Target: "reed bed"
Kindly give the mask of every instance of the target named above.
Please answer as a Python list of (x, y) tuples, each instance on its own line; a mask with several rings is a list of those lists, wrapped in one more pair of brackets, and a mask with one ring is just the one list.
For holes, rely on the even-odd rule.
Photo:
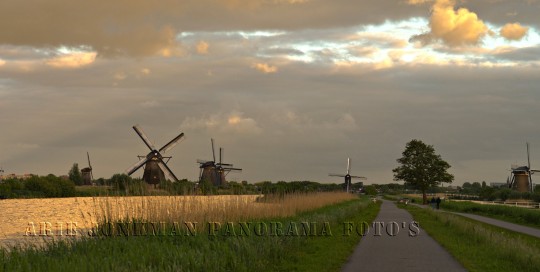
[[(257, 197), (240, 200), (233, 198), (222, 198), (242, 207), (233, 216), (244, 218), (249, 215), (241, 215), (243, 211), (258, 212), (262, 214), (250, 215), (261, 218), (266, 208), (243, 207), (252, 205), (256, 207), (274, 207), (265, 216), (273, 216), (281, 212), (275, 210), (281, 207), (283, 215), (304, 209), (309, 209), (319, 206), (323, 207), (299, 213), (292, 217), (264, 219), (260, 221), (300, 222), (305, 221), (312, 222), (324, 217), (330, 224), (334, 234), (329, 236), (290, 236), (286, 235), (215, 236), (202, 235), (188, 236), (183, 235), (137, 236), (127, 237), (113, 236), (105, 238), (86, 238), (69, 242), (50, 243), (45, 249), (31, 248), (6, 251), (0, 250), (0, 271), (234, 271), (338, 271), (361, 239), (359, 235), (343, 236), (340, 232), (343, 222), (371, 222), (377, 215), (380, 205), (371, 201), (367, 198), (359, 198), (349, 195), (299, 195), (282, 198), (265, 197), (256, 201)], [(139, 211), (145, 207), (141, 199), (127, 198), (127, 202), (99, 199), (110, 206), (99, 206), (106, 212), (118, 211), (117, 216), (121, 218), (135, 211), (147, 216), (152, 211)], [(214, 197), (193, 198), (189, 197), (185, 201), (192, 205), (201, 205), (194, 211), (200, 211), (214, 204), (209, 200), (204, 203), (197, 202), (201, 199), (221, 199)], [(155, 209), (175, 221), (173, 213)], [(154, 201), (167, 207), (168, 203), (159, 198)], [(215, 214), (207, 213), (207, 219), (213, 220)], [(323, 205), (325, 203), (342, 202), (334, 205)], [(340, 202), (351, 198), (356, 200)], [(236, 207), (232, 204), (226, 204), (230, 207)]]
[(354, 195), (338, 192), (320, 192), (322, 193), (298, 194), (290, 194), (279, 196), (243, 195), (199, 196), (156, 196), (134, 197), (106, 197), (94, 198), (94, 215), (91, 220), (95, 222), (110, 222), (136, 220), (151, 222), (221, 222), (284, 217), (293, 216), (300, 212), (313, 210), (324, 206), (358, 198)]

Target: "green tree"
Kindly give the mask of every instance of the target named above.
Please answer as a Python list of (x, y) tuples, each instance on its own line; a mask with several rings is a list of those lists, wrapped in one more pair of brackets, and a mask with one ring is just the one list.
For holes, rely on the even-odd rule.
[(133, 179), (129, 176), (125, 174), (114, 174), (109, 180), (110, 185), (114, 188), (114, 190), (118, 192), (122, 192), (122, 191), (126, 194), (128, 194), (129, 188), (132, 183), (133, 183)]
[(432, 145), (427, 145), (421, 141), (416, 139), (410, 141), (406, 146), (401, 158), (397, 159), (400, 166), (392, 170), (394, 173), (394, 181), (402, 180), (422, 191), (423, 199), (423, 203), (427, 202), (426, 190), (432, 186), (436, 186), (443, 182), (451, 183), (455, 177), (446, 171), (451, 167), (448, 163), (442, 159), (440, 155), (435, 154), (435, 150)]
[(374, 185), (368, 185), (364, 187), (364, 190), (367, 195), (371, 195), (372, 196), (377, 195), (377, 190)]
[(70, 180), (74, 182), (76, 186), (77, 185), (83, 185), (83, 183), (82, 176), (77, 163), (74, 163), (68, 174)]

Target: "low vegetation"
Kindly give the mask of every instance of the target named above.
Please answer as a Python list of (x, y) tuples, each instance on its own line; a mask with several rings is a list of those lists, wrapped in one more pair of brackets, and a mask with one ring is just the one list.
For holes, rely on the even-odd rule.
[(40, 177), (36, 175), (24, 180), (16, 179), (7, 179), (0, 182), (0, 198), (25, 198), (60, 197), (70, 197), (76, 195), (75, 184), (70, 180), (57, 177), (51, 174), (51, 175)]
[(452, 254), (468, 271), (540, 271), (540, 239), (479, 222), (453, 214), (438, 212), (420, 208), (410, 205), (406, 206), (402, 205), (401, 208), (406, 208), (425, 231)]
[(520, 207), (514, 207), (499, 205), (495, 205), (479, 204), (466, 201), (462, 201), (458, 202), (454, 201), (447, 201), (442, 203), (441, 204), (441, 208), (447, 210), (457, 212), (475, 214), (494, 218), (509, 222), (540, 228), (540, 211), (537, 209), (531, 209)]
[[(71, 176), (58, 177), (54, 175), (40, 176), (34, 175), (27, 179), (7, 178), (0, 181), (0, 199), (10, 198), (77, 197), (106, 196), (137, 196), (160, 195), (234, 195), (257, 194), (275, 194), (282, 195), (294, 193), (343, 191), (343, 184), (325, 184), (308, 181), (293, 181), (289, 182), (281, 181), (275, 182), (265, 181), (253, 183), (230, 181), (224, 186), (217, 187), (206, 183), (200, 184), (196, 182), (183, 179), (176, 182), (164, 181), (156, 186), (146, 184), (143, 180), (122, 174), (115, 174), (108, 179), (100, 178), (93, 181), (96, 186), (83, 186), (72, 180), (78, 177), (71, 172)], [(361, 183), (353, 184), (353, 190), (357, 191), (362, 187)]]
[[(265, 198), (265, 203), (250, 202), (244, 208), (226, 204), (226, 210), (219, 207), (209, 210), (197, 203), (183, 211), (194, 209), (193, 214), (202, 213), (200, 221), (219, 220), (235, 222), (256, 220), (269, 225), (278, 222), (286, 226), (293, 222), (313, 222), (318, 226), (313, 235), (302, 235), (302, 232), (290, 232), (284, 231), (282, 235), (240, 235), (239, 226), (235, 226), (235, 235), (231, 235), (221, 229), (218, 235), (210, 235), (200, 232), (190, 235), (132, 236), (90, 237), (70, 242), (59, 242), (50, 244), (44, 249), (31, 248), (0, 251), (0, 266), (6, 271), (93, 271), (98, 270), (121, 271), (281, 271), (289, 270), (302, 271), (338, 271), (350, 255), (360, 239), (359, 235), (343, 236), (343, 222), (371, 222), (378, 212), (379, 203), (374, 203), (366, 198), (360, 199), (340, 194), (330, 201), (331, 195), (303, 195)], [(160, 206), (150, 208), (149, 214), (157, 210), (156, 220), (182, 220), (181, 212), (166, 207), (163, 201)], [(249, 205), (260, 207), (269, 213), (249, 214)], [(209, 206), (215, 206), (221, 202), (213, 203)], [(170, 213), (175, 213), (177, 217), (171, 217)], [(124, 206), (130, 208), (131, 203)], [(326, 221), (328, 227), (323, 227)]]

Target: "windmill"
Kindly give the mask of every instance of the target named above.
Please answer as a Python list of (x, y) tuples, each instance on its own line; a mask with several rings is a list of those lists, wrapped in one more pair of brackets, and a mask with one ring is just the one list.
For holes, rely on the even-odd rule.
[[(165, 179), (165, 173), (171, 181), (178, 181), (177, 177), (173, 173), (167, 165), (167, 163), (172, 157), (168, 156), (168, 157), (162, 155), (173, 148), (184, 136), (184, 133), (181, 133), (159, 149), (156, 149), (154, 145), (152, 144), (139, 126), (137, 125), (133, 126), (133, 128), (138, 135), (150, 150), (150, 152), (145, 156), (138, 156), (140, 160), (125, 171), (128, 176), (132, 174), (144, 165), (144, 170), (143, 179), (149, 184), (158, 184)], [(167, 158), (167, 162), (163, 160)]]
[(514, 188), (520, 192), (532, 192), (533, 190), (532, 177), (530, 176), (536, 172), (540, 172), (540, 170), (536, 170), (530, 169), (530, 161), (529, 146), (529, 142), (526, 143), (527, 149), (527, 158), (528, 162), (527, 166), (511, 166), (511, 177), (507, 181), (509, 188)]
[(81, 169), (82, 180), (83, 180), (84, 185), (92, 185), (93, 179), (92, 171), (92, 167), (90, 161), (89, 153), (87, 152), (88, 163), (88, 167)]
[(223, 153), (223, 148), (219, 147), (219, 161), (220, 162), (216, 163), (216, 159), (214, 145), (214, 141), (215, 140), (211, 139), (212, 153), (213, 157), (213, 161), (199, 160), (196, 162), (200, 164), (199, 168), (200, 168), (199, 182), (208, 181), (215, 186), (222, 186), (227, 184), (226, 175), (232, 171), (239, 172), (243, 170), (239, 168), (234, 168), (232, 164), (222, 163)]
[(346, 192), (349, 192), (349, 189), (351, 185), (351, 181), (353, 178), (356, 179), (360, 179), (365, 180), (366, 178), (367, 177), (355, 176), (350, 175), (350, 158), (348, 158), (347, 161), (347, 171), (346, 175), (340, 174), (329, 174), (329, 176), (342, 177), (344, 177), (345, 182)]

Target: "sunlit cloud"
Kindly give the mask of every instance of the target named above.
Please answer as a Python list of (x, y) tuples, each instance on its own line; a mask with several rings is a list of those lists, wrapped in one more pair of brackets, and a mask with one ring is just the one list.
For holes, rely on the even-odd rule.
[(433, 0), (407, 0), (407, 3), (411, 5), (418, 5), (427, 3), (435, 1)]
[(524, 27), (518, 23), (509, 23), (507, 24), (501, 28), (500, 33), (501, 36), (509, 40), (521, 40), (527, 33), (529, 29), (526, 27)]
[(204, 41), (201, 41), (197, 44), (196, 49), (198, 54), (205, 55), (203, 54), (208, 54), (209, 45), (208, 43)]
[(214, 114), (209, 116), (197, 118), (195, 117), (189, 117), (184, 120), (181, 126), (186, 129), (195, 130), (202, 130), (211, 132), (228, 133), (236, 132), (234, 133), (253, 134), (258, 134), (262, 132), (262, 130), (256, 120), (251, 117), (245, 117), (243, 112), (234, 111), (227, 114)]
[(121, 71), (114, 73), (113, 77), (115, 80), (119, 80), (120, 81), (124, 80), (128, 77), (126, 73), (122, 71)]
[(47, 59), (46, 64), (52, 67), (59, 68), (77, 68), (91, 64), (95, 61), (96, 57), (96, 52), (75, 52), (65, 55), (58, 56), (48, 60)]
[(413, 36), (412, 41), (419, 41), (423, 44), (429, 44), (439, 39), (449, 46), (456, 47), (454, 46), (473, 45), (479, 44), (482, 38), (489, 33), (489, 29), (482, 20), (479, 19), (476, 13), (472, 12), (465, 8), (455, 9), (455, 1), (451, 0), (437, 0), (432, 7), (432, 12), (429, 25), (430, 27), (430, 31), (420, 35)]
[(147, 68), (143, 68), (142, 70), (141, 68), (141, 73), (144, 75), (149, 75), (151, 74), (151, 70)]
[(275, 66), (270, 65), (266, 63), (255, 63), (251, 66), (255, 69), (263, 73), (274, 73), (278, 71), (278, 68)]

